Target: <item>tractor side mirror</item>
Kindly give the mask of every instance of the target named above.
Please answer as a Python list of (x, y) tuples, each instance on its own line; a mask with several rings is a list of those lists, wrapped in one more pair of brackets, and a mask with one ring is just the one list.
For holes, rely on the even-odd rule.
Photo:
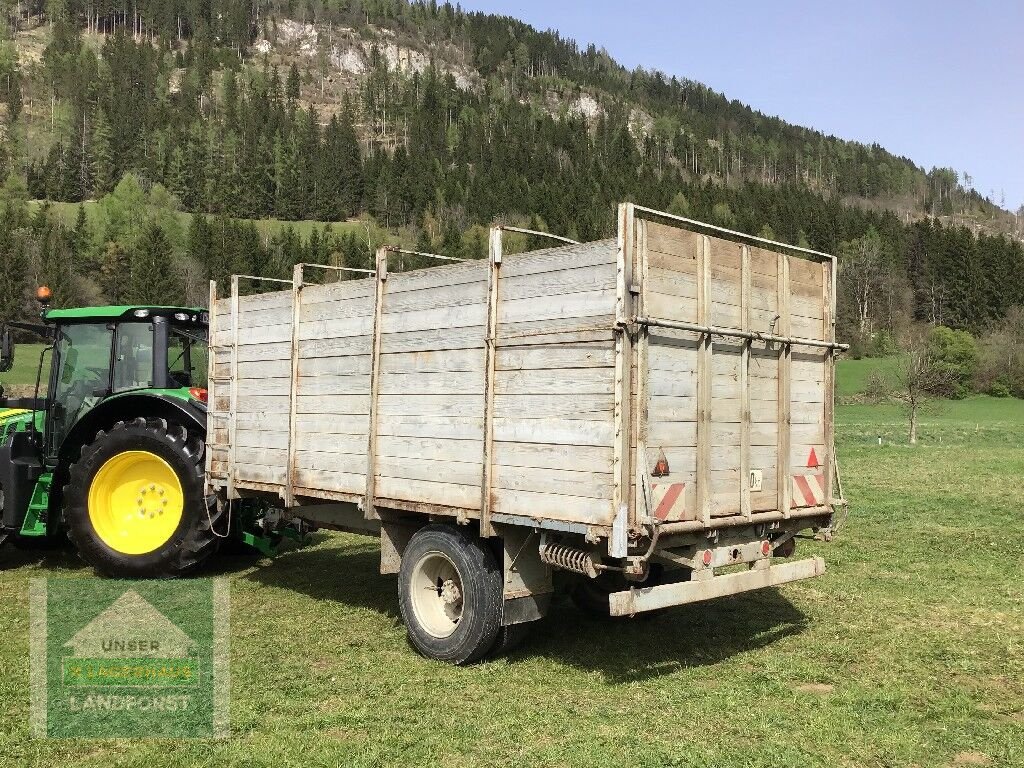
[(5, 327), (0, 334), (0, 372), (7, 372), (12, 368), (14, 361), (14, 346), (10, 329)]

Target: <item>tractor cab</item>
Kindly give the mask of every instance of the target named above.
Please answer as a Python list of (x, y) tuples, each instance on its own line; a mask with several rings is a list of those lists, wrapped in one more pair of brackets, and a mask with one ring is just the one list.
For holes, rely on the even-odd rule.
[[(84, 308), (43, 310), (41, 324), (11, 323), (0, 331), (0, 371), (10, 370), (14, 361), (13, 333), (40, 338), (46, 343), (39, 357), (34, 398), (0, 399), (0, 486), (4, 518), (0, 536), (52, 536), (61, 525), (62, 495), (73, 465), (91, 444), (115, 426), (137, 419), (159, 420), (162, 425), (173, 424), (206, 439), (207, 313), (197, 308), (144, 306), (104, 306)], [(41, 288), (39, 299), (45, 303), (47, 296)], [(48, 360), (48, 378), (44, 378)]]

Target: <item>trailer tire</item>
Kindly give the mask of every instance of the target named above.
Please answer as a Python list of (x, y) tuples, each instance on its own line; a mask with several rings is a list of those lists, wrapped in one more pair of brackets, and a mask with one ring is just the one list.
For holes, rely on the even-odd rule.
[(208, 559), (219, 548), (222, 513), (206, 499), (204, 463), (205, 443), (203, 436), (162, 418), (138, 418), (97, 433), (93, 441), (82, 448), (80, 458), (68, 470), (68, 483), (64, 486), (65, 518), (69, 536), (83, 558), (100, 573), (120, 578), (172, 578), (186, 574)]
[(459, 665), (478, 661), (494, 648), (499, 635), (502, 604), (502, 575), (494, 556), (483, 542), (447, 525), (429, 525), (414, 533), (403, 553), (398, 582), (400, 607), (410, 642), (418, 652), (429, 658)]

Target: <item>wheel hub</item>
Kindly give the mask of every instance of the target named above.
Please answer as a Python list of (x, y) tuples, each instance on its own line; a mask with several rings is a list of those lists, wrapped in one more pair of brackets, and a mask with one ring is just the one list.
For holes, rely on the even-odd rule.
[(441, 585), (438, 591), (441, 601), (447, 605), (452, 606), (461, 604), (462, 597), (461, 590), (454, 580), (447, 578)]
[(452, 560), (442, 552), (432, 551), (423, 555), (414, 566), (410, 593), (413, 610), (420, 626), (436, 638), (447, 638), (457, 629), (464, 611), (464, 590), (461, 575)]

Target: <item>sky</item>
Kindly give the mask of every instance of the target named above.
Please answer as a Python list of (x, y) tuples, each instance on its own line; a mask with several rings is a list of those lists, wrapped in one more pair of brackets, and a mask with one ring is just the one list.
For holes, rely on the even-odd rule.
[(878, 144), (928, 169), (939, 166), (968, 172), (977, 191), (1013, 211), (1024, 204), (1024, 3), (1020, 0), (905, 0), (842, 2), (735, 0), (731, 2), (572, 0), (461, 0), (462, 8), (515, 16), (541, 29), (555, 29), (585, 46), (593, 41), (628, 68), (640, 66), (695, 80), (766, 113), (843, 138)]

